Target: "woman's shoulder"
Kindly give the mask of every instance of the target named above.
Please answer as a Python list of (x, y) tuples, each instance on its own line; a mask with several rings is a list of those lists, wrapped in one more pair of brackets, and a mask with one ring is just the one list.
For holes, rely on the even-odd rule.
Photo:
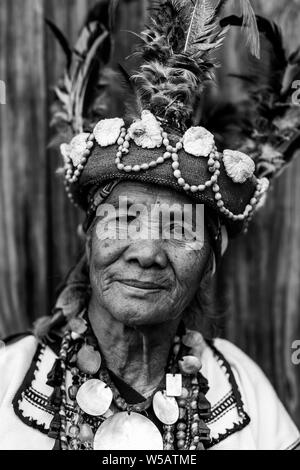
[(8, 358), (10, 362), (11, 361), (17, 361), (19, 357), (25, 359), (27, 356), (30, 360), (30, 357), (36, 349), (38, 342), (34, 335), (29, 332), (18, 334), (10, 336), (1, 341), (2, 345), (0, 356), (1, 365), (6, 365)]
[(245, 409), (250, 417), (250, 428), (259, 449), (284, 449), (291, 448), (299, 443), (300, 437), (299, 432), (291, 419), (266, 375), (257, 363), (238, 347), (229, 341), (221, 338), (218, 338), (213, 341), (212, 346), (213, 352), (220, 354), (232, 373), (239, 389)]
[(2, 346), (0, 350), (0, 374), (1, 378), (0, 395), (0, 404), (4, 395), (7, 394), (9, 388), (14, 387), (20, 384), (32, 362), (34, 356), (38, 346), (38, 342), (34, 336), (26, 333), (26, 334), (18, 335), (8, 338), (2, 342)]

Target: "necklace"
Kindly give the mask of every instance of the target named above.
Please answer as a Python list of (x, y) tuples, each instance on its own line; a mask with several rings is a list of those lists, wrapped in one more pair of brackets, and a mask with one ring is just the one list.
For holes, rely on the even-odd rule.
[[(210, 431), (205, 422), (211, 417), (211, 406), (205, 396), (209, 388), (207, 380), (201, 373), (201, 354), (205, 343), (201, 334), (195, 331), (187, 330), (181, 325), (170, 352), (165, 376), (153, 394), (146, 399), (143, 397), (135, 403), (128, 403), (122, 395), (100, 354), (97, 341), (87, 321), (81, 318), (70, 321), (63, 336), (58, 358), (48, 376), (47, 384), (55, 388), (50, 400), (57, 410), (50, 426), (49, 436), (55, 439), (55, 450), (181, 450), (204, 450), (210, 442)], [(72, 415), (71, 422), (67, 422), (66, 413), (67, 396), (72, 403)], [(71, 373), (72, 385), (66, 386), (67, 370)], [(149, 417), (153, 413), (160, 426)]]

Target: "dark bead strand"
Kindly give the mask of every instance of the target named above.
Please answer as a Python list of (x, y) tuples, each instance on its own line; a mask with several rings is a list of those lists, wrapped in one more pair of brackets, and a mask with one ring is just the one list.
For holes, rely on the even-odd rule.
[(186, 437), (186, 433), (187, 425), (184, 420), (180, 419), (176, 424), (176, 433), (175, 437), (176, 437), (177, 448), (180, 450), (184, 448), (185, 441)]
[(164, 425), (163, 428), (164, 431), (163, 436), (163, 446), (164, 450), (174, 450), (174, 430), (175, 426), (173, 425)]
[(179, 411), (179, 419), (177, 423), (176, 424), (176, 441), (177, 449), (180, 450), (184, 449), (185, 445), (186, 438), (187, 432), (187, 398), (185, 398), (179, 397), (178, 401)]
[(188, 401), (187, 406), (186, 412), (187, 418), (187, 425), (186, 436), (183, 450), (189, 450), (191, 443), (191, 418), (192, 418), (190, 405), (190, 401)]
[(208, 382), (206, 378), (199, 372), (197, 376), (198, 383), (199, 387), (198, 404), (199, 426), (199, 433), (200, 441), (197, 446), (197, 450), (202, 450), (207, 447), (210, 442), (210, 430), (206, 424), (205, 424), (204, 420), (209, 420), (211, 416), (211, 405), (205, 396), (209, 389)]
[(191, 430), (190, 428), (191, 436), (191, 442), (189, 448), (189, 450), (195, 450), (197, 449), (197, 445), (199, 442), (199, 416), (197, 410), (198, 397), (199, 393), (199, 387), (197, 379), (196, 381), (196, 385), (193, 377), (192, 382), (191, 412), (192, 416), (191, 421)]
[(74, 411), (72, 418), (72, 423), (68, 430), (69, 440), (69, 450), (91, 450), (93, 445), (89, 442), (81, 442), (80, 436), (81, 426), (86, 423), (83, 417), (83, 413), (76, 401), (77, 392), (80, 386), (92, 377), (87, 374), (81, 374), (77, 367), (72, 367), (71, 371), (72, 377), (72, 386), (68, 389), (70, 399), (74, 402), (75, 406)]
[(70, 332), (68, 330), (64, 335), (61, 346), (59, 357), (61, 361), (62, 380), (61, 383), (61, 402), (59, 414), (60, 416), (60, 444), (61, 450), (68, 450), (68, 442), (66, 432), (66, 428), (67, 424), (66, 419), (66, 362), (68, 349), (70, 344), (71, 336)]

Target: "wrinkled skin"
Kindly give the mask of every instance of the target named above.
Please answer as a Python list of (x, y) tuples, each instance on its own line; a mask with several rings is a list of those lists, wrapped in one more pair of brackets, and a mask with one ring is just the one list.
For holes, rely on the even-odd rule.
[[(89, 317), (101, 349), (110, 368), (138, 390), (144, 393), (149, 392), (161, 378), (165, 367), (169, 351), (179, 323), (186, 309), (193, 299), (209, 263), (211, 251), (209, 242), (205, 232), (204, 244), (200, 250), (187, 250), (187, 245), (191, 239), (176, 240), (173, 235), (170, 239), (163, 239), (164, 227), (161, 223), (159, 239), (150, 239), (150, 223), (146, 230), (149, 239), (143, 239), (139, 236), (120, 240), (123, 231), (128, 229), (129, 222), (141, 227), (146, 219), (142, 215), (130, 216), (130, 211), (127, 221), (123, 221), (123, 213), (118, 210), (120, 196), (127, 197), (130, 203), (141, 204), (150, 211), (151, 205), (176, 204), (182, 209), (184, 204), (192, 204), (186, 195), (156, 186), (144, 186), (139, 183), (123, 182), (116, 186), (105, 202), (115, 206), (117, 213), (103, 213), (97, 217), (88, 237), (86, 246), (90, 269), (90, 278), (92, 294), (89, 310)], [(117, 239), (112, 239), (108, 229), (108, 238), (103, 239), (104, 228), (109, 220), (117, 218)], [(171, 236), (179, 225), (170, 223)]]
[[(172, 240), (99, 240), (99, 221), (94, 226), (89, 250), (90, 270), (90, 276), (93, 294), (101, 305), (117, 320), (127, 325), (139, 325), (156, 324), (178, 318), (194, 297), (196, 291), (199, 287), (204, 270), (207, 264), (210, 250), (208, 242), (205, 243), (203, 249), (199, 251), (187, 250), (184, 241)], [(141, 185), (136, 183), (122, 183), (115, 188), (112, 195), (108, 198), (107, 203), (115, 203), (120, 196), (125, 196), (134, 203), (145, 204), (149, 211), (152, 204), (190, 204), (190, 200), (186, 196), (161, 188)], [(136, 286), (136, 281), (148, 284)]]

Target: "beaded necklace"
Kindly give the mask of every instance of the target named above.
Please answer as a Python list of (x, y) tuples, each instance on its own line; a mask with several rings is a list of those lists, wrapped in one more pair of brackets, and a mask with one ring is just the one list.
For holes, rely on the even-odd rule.
[[(181, 325), (174, 339), (173, 346), (169, 356), (165, 377), (150, 397), (144, 398), (133, 404), (127, 402), (116, 385), (99, 351), (97, 340), (86, 320), (81, 317), (70, 321), (62, 339), (58, 358), (48, 376), (47, 384), (55, 388), (50, 400), (57, 410), (50, 426), (49, 437), (55, 439), (54, 450), (111, 450), (116, 449), (114, 429), (118, 429), (120, 436), (119, 443), (128, 437), (122, 435), (122, 427), (132, 426), (138, 439), (136, 449), (134, 441), (126, 442), (126, 449), (165, 450), (203, 450), (210, 444), (210, 431), (205, 422), (211, 417), (211, 405), (205, 396), (209, 388), (207, 380), (200, 372), (202, 351), (205, 344), (201, 333), (186, 329)], [(67, 422), (66, 413), (67, 396), (72, 404), (72, 415), (71, 422)], [(161, 427), (162, 433), (149, 417), (152, 409)], [(72, 385), (66, 386), (67, 370), (71, 371)]]

